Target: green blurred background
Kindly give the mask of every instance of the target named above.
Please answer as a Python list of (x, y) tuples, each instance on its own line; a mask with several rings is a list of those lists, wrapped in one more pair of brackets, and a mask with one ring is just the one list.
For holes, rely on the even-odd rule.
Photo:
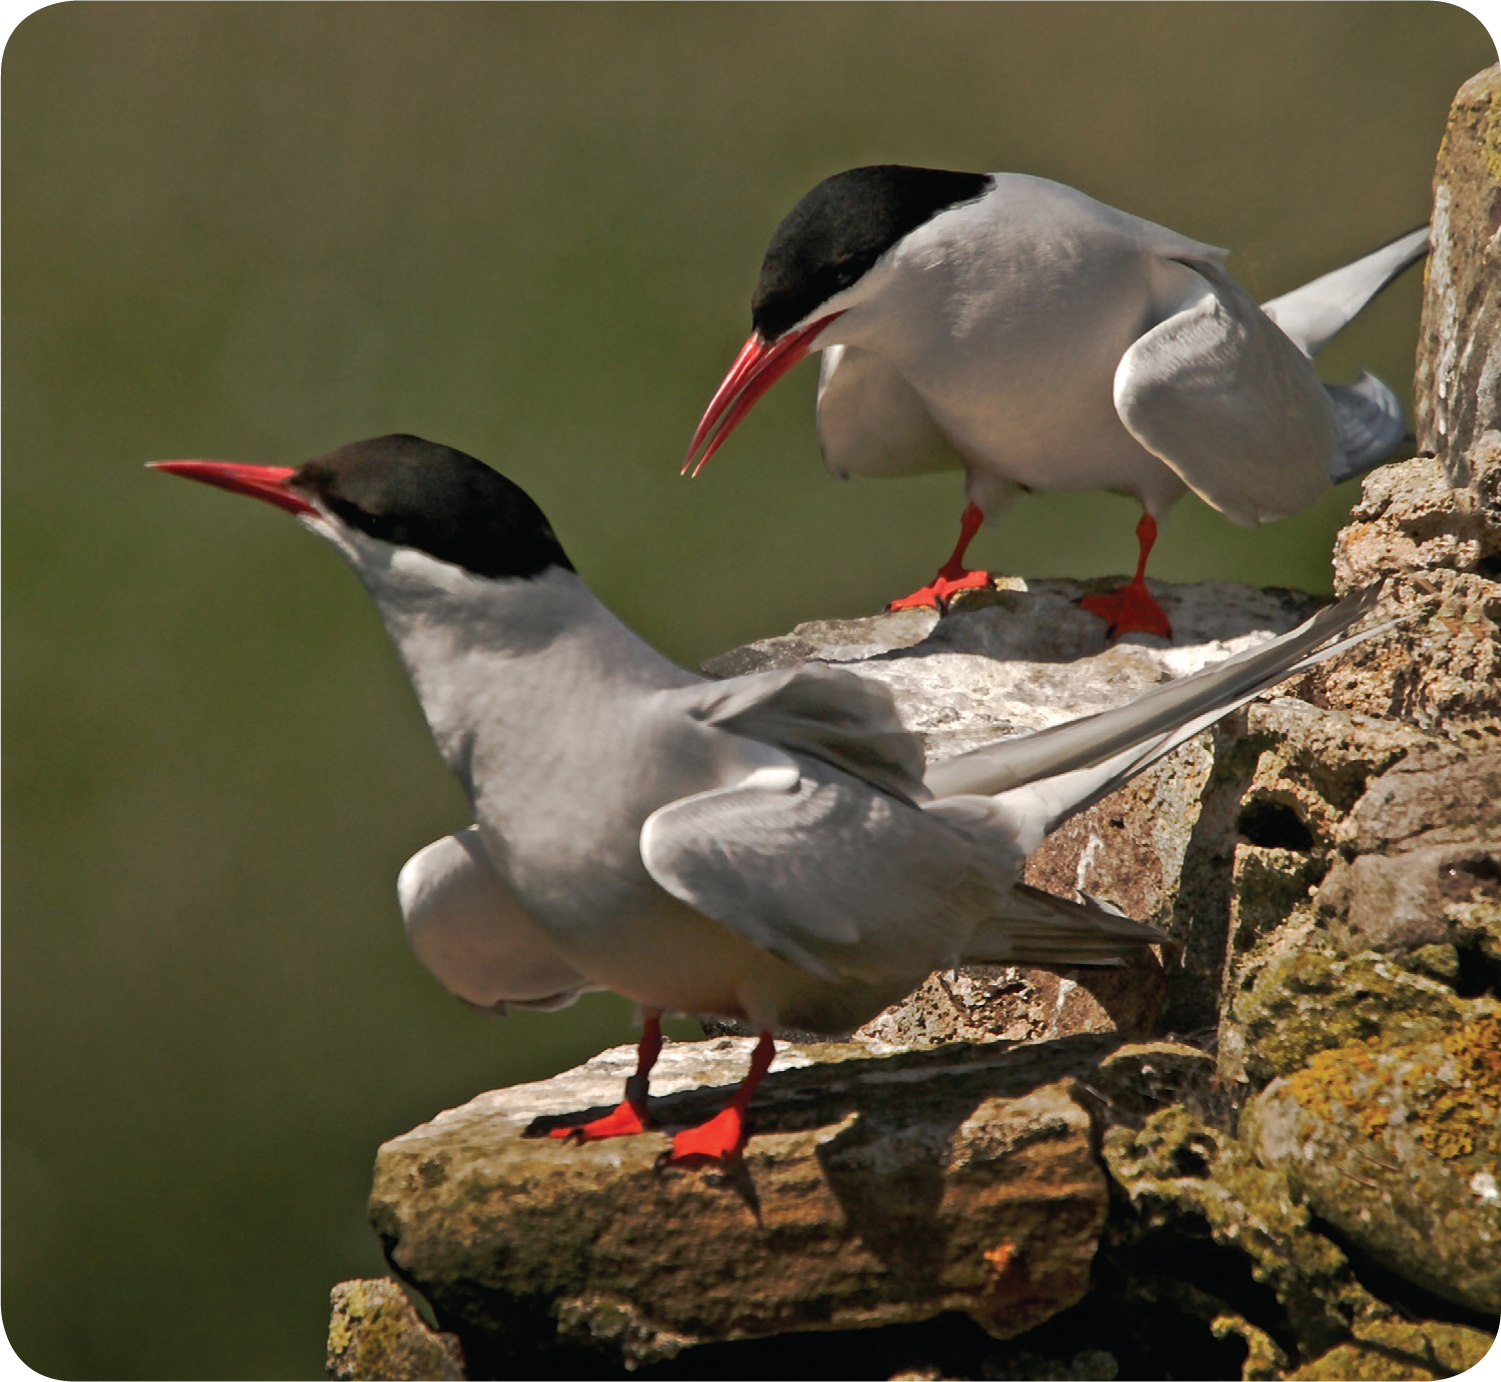
[[(488, 1086), (544, 1076), (631, 1035), (626, 1005), (602, 994), (562, 1014), (488, 1022), (459, 1007), (406, 953), (394, 904), (393, 875), (412, 850), (467, 821), (364, 594), (331, 554), (278, 512), (142, 471), (151, 458), (196, 456), (290, 465), (359, 437), (403, 429), (456, 445), (497, 465), (539, 499), (593, 589), (646, 636), (688, 662), (812, 617), (864, 614), (928, 576), (949, 548), (962, 499), (958, 477), (839, 486), (821, 470), (812, 423), (813, 365), (774, 391), (696, 483), (676, 474), (688, 434), (748, 329), (748, 297), (769, 232), (802, 191), (836, 169), (877, 160), (1044, 174), (1232, 251), (1231, 269), (1261, 297), (1279, 293), (1421, 222), (1450, 95), (1496, 53), (1477, 19), (1445, 5), (1197, 6), (198, 5), (61, 5), (26, 19), (4, 53), (4, 482), (6, 854), (4, 956), (4, 1326), (23, 1359), (54, 1376), (321, 1376), (328, 1286), (384, 1267), (362, 1211), (376, 1144)], [(1153, 570), (1166, 579), (1225, 577), (1327, 590), (1329, 540), (1355, 494), (1345, 485), (1309, 515), (1246, 534), (1189, 498), (1166, 523)], [(1040, 576), (1129, 570), (1135, 506), (1102, 495), (1027, 499), (975, 550), (993, 568)], [(1409, 388), (1421, 282), (1409, 274), (1325, 355), (1329, 378), (1367, 367)]]

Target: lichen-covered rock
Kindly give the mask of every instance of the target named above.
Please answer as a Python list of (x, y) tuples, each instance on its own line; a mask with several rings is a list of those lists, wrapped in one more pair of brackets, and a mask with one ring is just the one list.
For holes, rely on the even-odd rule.
[(435, 1332), (424, 1322), (401, 1287), (390, 1279), (347, 1280), (332, 1288), (330, 1322), (327, 1347), (327, 1374), (338, 1382), (350, 1382), (354, 1379), (383, 1379), (442, 1382), (466, 1378), (462, 1349), (455, 1335)]
[(1279, 1169), (1315, 1212), (1389, 1269), (1426, 1290), (1474, 1310), (1501, 1315), (1501, 1107), (1501, 1008), (1476, 1004), (1436, 1041), (1378, 1047), (1374, 1042), (1343, 1045), (1318, 1052), (1303, 1068), (1273, 1082), (1242, 1111), (1241, 1131), (1265, 1165)]
[(1290, 1382), (1423, 1382), (1455, 1376), (1477, 1365), (1495, 1343), (1493, 1334), (1446, 1322), (1388, 1319), (1367, 1321), (1357, 1327), (1353, 1338), (1286, 1375)]
[(1346, 959), (1318, 950), (1300, 950), (1279, 957), (1260, 970), (1252, 987), (1236, 996), (1232, 1009), (1234, 1042), (1247, 1075), (1257, 1083), (1300, 1069), (1321, 1050), (1372, 1040), (1388, 1044), (1436, 1040), (1460, 1022), (1465, 1009), (1450, 986), (1401, 967), (1390, 959), (1371, 952)]
[(1101, 1104), (1105, 1125), (1139, 1128), (1148, 1117), (1167, 1107), (1177, 1106), (1200, 1120), (1223, 1127), (1228, 1121), (1229, 1106), (1218, 1080), (1214, 1055), (1199, 1049), (1169, 1040), (1124, 1044), (1103, 1058), (1084, 1086), (1086, 1093)]
[(1501, 424), (1501, 276), (1495, 232), (1501, 221), (1501, 67), (1490, 67), (1465, 83), (1454, 98), (1435, 170), (1432, 251), (1426, 271), (1426, 287), (1415, 383), (1418, 447), (1446, 458), (1455, 485), (1469, 483), (1464, 454), (1483, 431)]
[[(1203, 1238), (1244, 1257), (1256, 1282), (1272, 1291), (1301, 1354), (1312, 1357), (1348, 1337), (1350, 1320), (1369, 1312), (1375, 1304), (1358, 1283), (1343, 1252), (1310, 1227), (1308, 1210), (1294, 1199), (1280, 1170), (1263, 1168), (1246, 1147), (1220, 1129), (1212, 1128), (1181, 1106), (1154, 1112), (1138, 1130), (1123, 1126), (1110, 1129), (1103, 1139), (1102, 1156), (1129, 1203), (1129, 1213), (1115, 1223), (1111, 1236), (1117, 1244), (1140, 1244), (1166, 1232)], [(1246, 1376), (1276, 1376), (1289, 1360), (1260, 1327), (1213, 1290), (1213, 1282), (1182, 1282), (1157, 1253), (1156, 1273), (1137, 1268), (1133, 1288), (1149, 1299), (1172, 1299), (1183, 1309), (1245, 1337), (1252, 1355)]]
[[(1083, 1297), (1107, 1202), (1104, 1178), (1092, 1153), (1089, 1116), (1073, 1094), (1072, 1077), (1090, 1072), (1114, 1043), (1107, 1037), (1081, 1036), (1023, 1047), (960, 1047), (882, 1056), (860, 1044), (783, 1047), (754, 1104), (758, 1130), (740, 1164), (725, 1173), (657, 1167), (667, 1137), (656, 1133), (575, 1147), (534, 1136), (546, 1127), (614, 1103), (635, 1056), (624, 1046), (552, 1080), (486, 1094), (384, 1145), (378, 1155), (370, 1216), (394, 1266), (430, 1300), (441, 1321), (488, 1357), (533, 1353), (563, 1344), (588, 1347), (610, 1361), (639, 1365), (706, 1342), (922, 1320), (947, 1310), (963, 1311), (998, 1338), (1022, 1332)], [(697, 1122), (715, 1111), (746, 1068), (751, 1042), (726, 1039), (669, 1045), (653, 1078), (653, 1112), (666, 1130)]]
[(1364, 479), (1362, 499), (1335, 543), (1335, 586), (1339, 593), (1385, 579), (1382, 619), (1400, 615), (1404, 622), (1337, 661), (1311, 672), (1300, 692), (1318, 705), (1405, 721), (1463, 744), (1494, 748), (1501, 744), (1501, 566), (1501, 434), (1493, 423), (1468, 449), (1462, 468), (1471, 481), (1465, 490), (1451, 489), (1441, 464), (1424, 458), (1378, 469)]

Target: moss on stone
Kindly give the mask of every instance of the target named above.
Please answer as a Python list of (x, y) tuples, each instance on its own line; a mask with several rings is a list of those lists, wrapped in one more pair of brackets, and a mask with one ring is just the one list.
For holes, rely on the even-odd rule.
[(1423, 1040), (1438, 1040), (1460, 1020), (1461, 1006), (1451, 989), (1428, 977), (1406, 971), (1392, 960), (1370, 952), (1346, 959), (1322, 952), (1306, 951), (1282, 956), (1266, 964), (1249, 991), (1238, 995), (1231, 1010), (1244, 1033), (1246, 1072), (1257, 1081), (1297, 1071), (1323, 1050), (1369, 1043), (1378, 1049)]
[(1414, 1322), (1396, 1319), (1370, 1323), (1357, 1329), (1355, 1337), (1287, 1375), (1291, 1382), (1421, 1382), (1453, 1376), (1479, 1363), (1491, 1346), (1494, 1336), (1464, 1326), (1432, 1321)]
[[(1350, 1319), (1380, 1308), (1356, 1280), (1341, 1249), (1311, 1228), (1308, 1210), (1296, 1201), (1282, 1172), (1263, 1168), (1239, 1140), (1207, 1125), (1180, 1105), (1154, 1113), (1138, 1131), (1115, 1127), (1105, 1134), (1102, 1151), (1107, 1167), (1127, 1195), (1136, 1216), (1127, 1232), (1182, 1231), (1200, 1237), (1205, 1227), (1215, 1243), (1247, 1258), (1253, 1279), (1274, 1292), (1304, 1357), (1315, 1355), (1348, 1336)], [(1267, 1376), (1276, 1355), (1248, 1331), (1252, 1327), (1264, 1334), (1268, 1321), (1246, 1321), (1247, 1330), (1234, 1325), (1222, 1304), (1208, 1320), (1246, 1338), (1256, 1375)]]

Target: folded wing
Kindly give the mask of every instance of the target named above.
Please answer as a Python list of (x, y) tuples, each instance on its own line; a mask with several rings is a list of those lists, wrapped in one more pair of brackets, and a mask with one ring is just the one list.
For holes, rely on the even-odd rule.
[(545, 933), (521, 907), (489, 862), (475, 826), (429, 844), (409, 860), (398, 877), (398, 894), (408, 941), (418, 958), (448, 990), (473, 1007), (503, 1012), (509, 1004), (551, 1010), (572, 1004), (581, 992), (596, 988), (557, 954)]
[(823, 979), (881, 980), (909, 973), (915, 983), (935, 967), (955, 962), (978, 921), (995, 912), (1020, 871), (1025, 852), (993, 824), (983, 844), (962, 829), (816, 760), (802, 759), (800, 776), (790, 789), (749, 785), (702, 793), (667, 805), (649, 816), (641, 835), (641, 856), (654, 879), (670, 893), (766, 950)]
[(909, 801), (927, 798), (923, 777), (925, 763), (921, 740), (903, 728), (889, 689), (878, 683), (844, 670), (812, 662), (796, 668), (748, 675), (723, 682), (705, 683), (674, 693), (687, 699), (687, 714), (712, 726), (830, 764), (885, 792)]
[(1328, 489), (1341, 455), (1334, 410), (1309, 360), (1238, 285), (1212, 263), (1181, 266), (1185, 277), (1172, 312), (1136, 340), (1123, 354), (1114, 378), (1114, 400), (1118, 416), (1137, 441), (1168, 465), (1195, 493), (1239, 524), (1252, 526), (1307, 509)]

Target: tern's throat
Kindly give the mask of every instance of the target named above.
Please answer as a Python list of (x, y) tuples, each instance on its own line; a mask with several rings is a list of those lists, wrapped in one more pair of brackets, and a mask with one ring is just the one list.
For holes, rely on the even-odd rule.
[(411, 680), (441, 755), (472, 796), (472, 774), (477, 748), (489, 762), (520, 763), (534, 758), (549, 729), (574, 719), (588, 720), (626, 688), (649, 691), (696, 681), (633, 634), (591, 594), (576, 573), (556, 566), (530, 578), (484, 578), (415, 550), (373, 542), (359, 534), (336, 543), (369, 590)]

